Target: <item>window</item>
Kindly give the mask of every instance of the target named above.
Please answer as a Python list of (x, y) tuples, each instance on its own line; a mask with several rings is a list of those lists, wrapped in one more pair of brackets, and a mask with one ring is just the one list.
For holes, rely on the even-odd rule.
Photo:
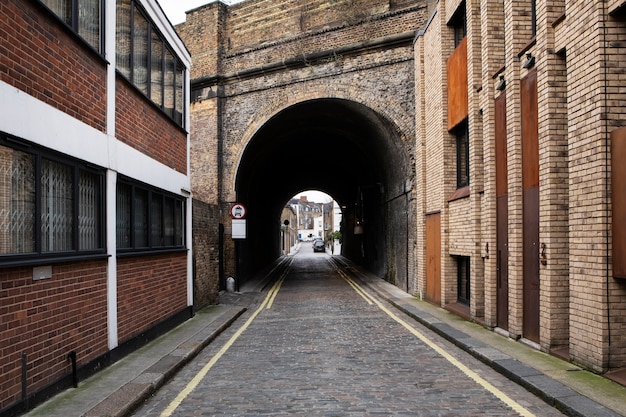
[(464, 0), (459, 6), (457, 10), (450, 21), (449, 26), (453, 27), (454, 33), (454, 42), (455, 49), (466, 36), (467, 32), (467, 28), (466, 7)]
[(457, 177), (457, 188), (461, 188), (469, 185), (469, 135), (468, 124), (467, 119), (454, 129), (454, 133), (456, 137), (456, 155), (457, 165), (456, 169)]
[(469, 305), (470, 301), (470, 258), (462, 256), (457, 256), (457, 301), (462, 304)]
[(532, 38), (536, 37), (537, 24), (536, 13), (536, 0), (532, 0), (531, 3), (531, 32)]
[(40, 0), (67, 25), (99, 53), (103, 53), (103, 41), (102, 30), (103, 26), (102, 22), (103, 10), (102, 12), (103, 2), (100, 0)]
[(184, 78), (186, 69), (140, 7), (139, 2), (132, 0), (117, 0), (116, 11), (116, 70), (179, 125), (183, 127), (184, 119)]
[(184, 237), (185, 217), (185, 202), (183, 198), (131, 181), (122, 179), (118, 182), (116, 200), (117, 214), (116, 225), (117, 247), (120, 252), (129, 251), (181, 249), (185, 247)]
[(46, 257), (98, 253), (104, 253), (103, 207), (104, 197), (104, 172), (81, 163), (0, 135), (0, 263), (4, 255), (28, 257)]

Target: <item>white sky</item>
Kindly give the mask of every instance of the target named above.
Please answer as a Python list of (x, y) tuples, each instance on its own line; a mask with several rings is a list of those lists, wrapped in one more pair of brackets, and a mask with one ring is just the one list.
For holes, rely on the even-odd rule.
[(308, 190), (297, 194), (293, 197), (298, 198), (303, 195), (306, 196), (309, 202), (322, 203), (327, 203), (332, 201), (332, 197), (322, 192), (313, 190)]
[[(174, 25), (184, 22), (186, 17), (185, 12), (194, 8), (213, 2), (210, 0), (157, 0), (170, 21)], [(234, 4), (244, 0), (222, 0), (223, 3), (230, 4)]]

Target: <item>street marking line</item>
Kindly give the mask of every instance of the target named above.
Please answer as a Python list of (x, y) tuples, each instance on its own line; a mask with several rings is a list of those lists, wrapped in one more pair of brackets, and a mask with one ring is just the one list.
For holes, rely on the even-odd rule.
[(429, 339), (422, 333), (400, 318), (387, 308), (378, 300), (366, 292), (355, 281), (354, 285), (358, 286), (365, 295), (370, 299), (384, 312), (390, 317), (405, 328), (424, 343), (449, 362), (456, 367), (481, 386), (503, 402), (520, 415), (526, 417), (536, 417), (533, 413), (525, 408), (496, 387), (483, 378), (478, 374), (463, 364), (442, 348), (437, 345)]
[(289, 271), (287, 270), (286, 270), (279, 279), (274, 286), (270, 292), (271, 296), (267, 304), (266, 309), (270, 309), (273, 304), (274, 300), (280, 289)]
[(342, 271), (340, 269), (336, 269), (341, 277), (361, 296), (369, 305), (373, 305), (373, 303), (367, 296), (363, 289), (358, 286), (355, 282)]
[(159, 417), (170, 417), (190, 393), (195, 389), (210, 370), (217, 362), (228, 350), (241, 335), (250, 325), (253, 321), (267, 305), (271, 297), (277, 293), (281, 282), (280, 280), (275, 283), (262, 303), (248, 319), (215, 355), (211, 359), (191, 380), (185, 387), (169, 404), (161, 413)]

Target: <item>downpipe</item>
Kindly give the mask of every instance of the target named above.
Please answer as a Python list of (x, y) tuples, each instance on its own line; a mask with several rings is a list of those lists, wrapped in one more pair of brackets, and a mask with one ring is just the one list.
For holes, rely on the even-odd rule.
[(77, 365), (77, 359), (76, 361), (77, 356), (75, 351), (70, 351), (67, 356), (67, 360), (71, 361), (72, 369), (72, 384), (73, 388), (77, 388), (78, 386)]

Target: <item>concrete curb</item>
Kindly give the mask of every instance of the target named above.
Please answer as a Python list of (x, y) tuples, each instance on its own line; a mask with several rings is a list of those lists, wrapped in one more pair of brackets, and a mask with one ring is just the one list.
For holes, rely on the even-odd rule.
[(195, 357), (220, 334), (241, 316), (248, 309), (243, 308), (233, 308), (223, 313), (221, 323), (218, 327), (208, 326), (202, 328), (196, 333), (179, 344), (175, 349), (152, 365), (131, 381), (125, 384), (81, 416), (86, 417), (124, 417), (128, 416), (170, 379), (185, 365)]
[[(402, 291), (379, 278), (372, 278), (344, 260), (334, 256), (333, 260), (341, 265), (362, 283), (402, 312), (508, 378), (536, 395), (549, 405), (571, 417), (618, 417), (622, 415), (579, 393), (531, 366), (527, 365), (503, 352), (476, 339), (442, 321), (438, 318), (420, 309), (403, 298), (395, 296), (393, 291)], [(393, 287), (388, 289), (384, 286)]]

